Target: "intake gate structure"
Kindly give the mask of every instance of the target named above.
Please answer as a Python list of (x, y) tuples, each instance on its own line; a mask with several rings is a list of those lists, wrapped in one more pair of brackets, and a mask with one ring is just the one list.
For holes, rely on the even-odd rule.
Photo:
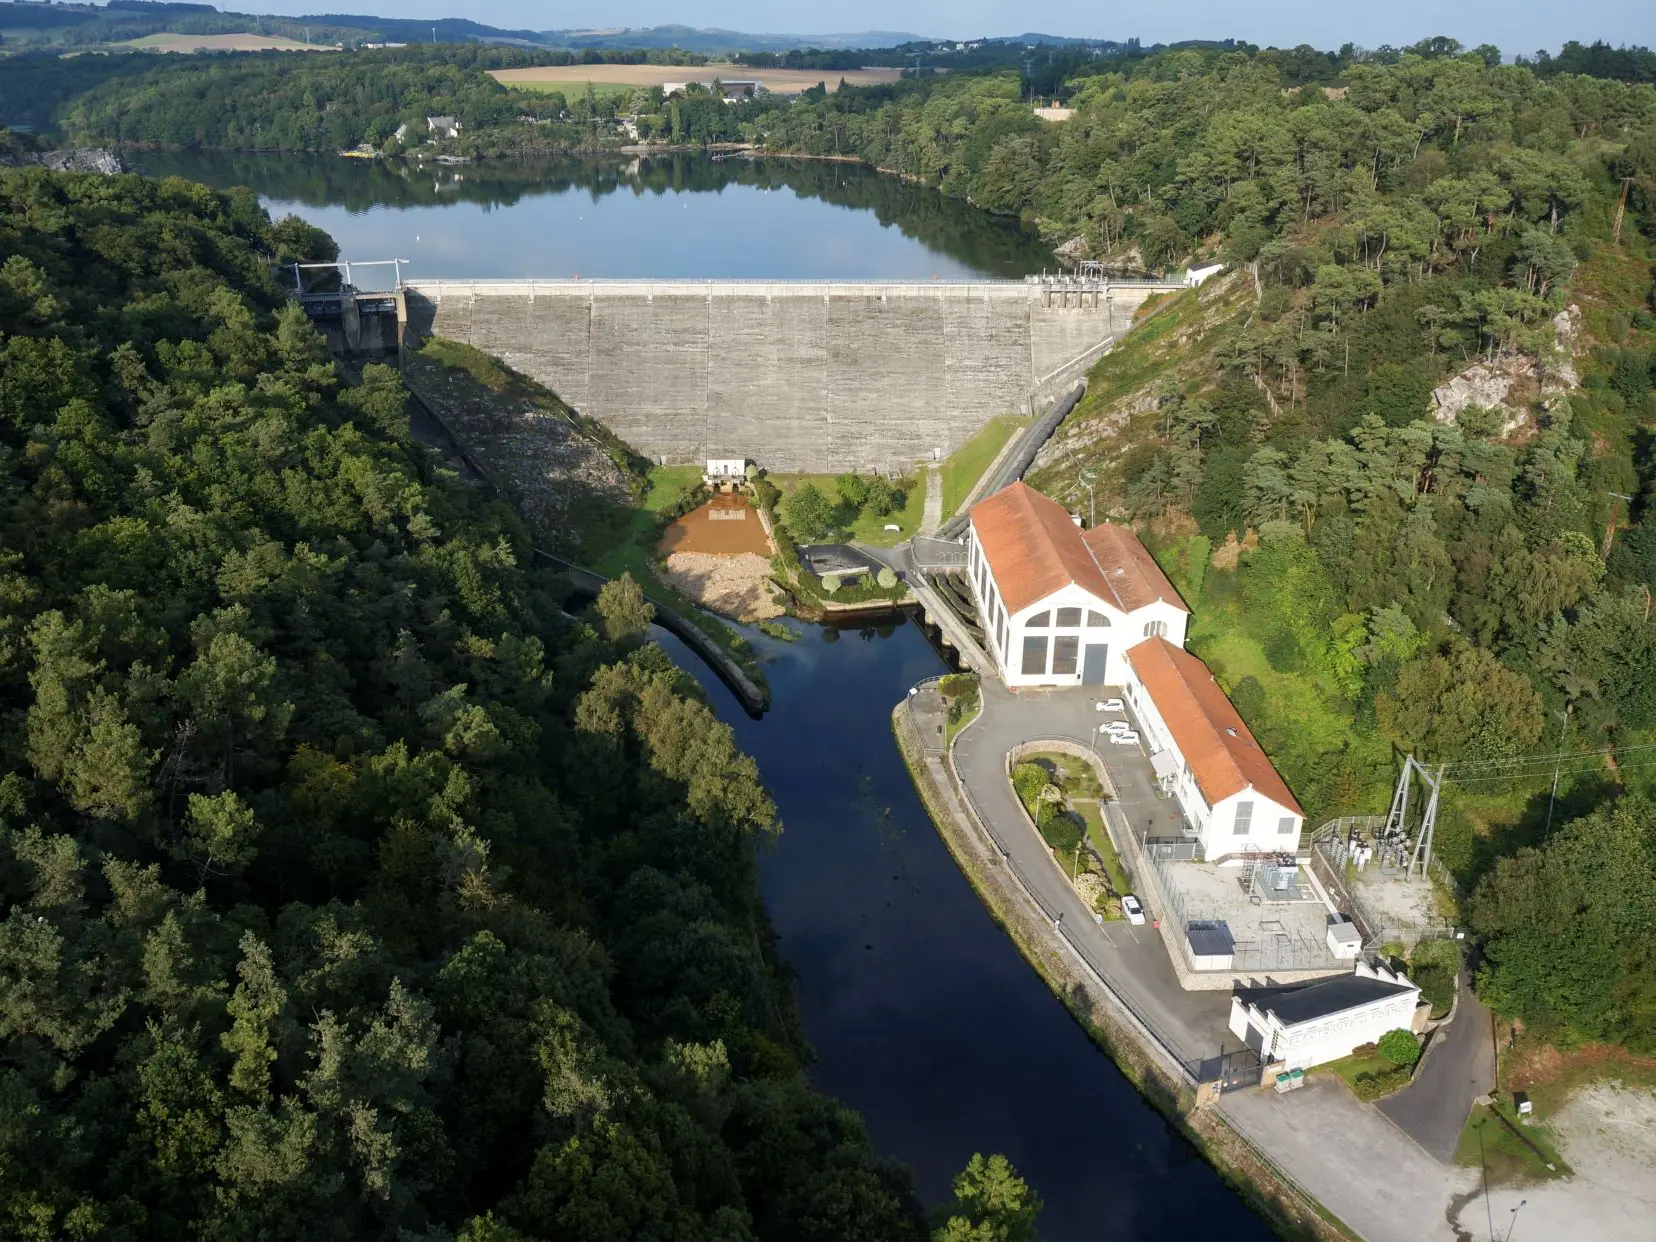
[(485, 350), (555, 391), (568, 404), (603, 422), (642, 453), (667, 462), (742, 456), (779, 471), (899, 470), (957, 448), (992, 416), (1041, 408), (1071, 386), (1130, 324), (1133, 311), (1152, 293), (1183, 286), (1055, 278), (1014, 282), (935, 282), (921, 283), (661, 281), (405, 281), (408, 322), (416, 337), (438, 334)]

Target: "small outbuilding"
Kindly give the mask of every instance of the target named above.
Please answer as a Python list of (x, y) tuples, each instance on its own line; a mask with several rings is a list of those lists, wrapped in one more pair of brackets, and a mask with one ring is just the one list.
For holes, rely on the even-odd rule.
[(453, 139), (459, 137), (461, 130), (461, 123), (458, 118), (451, 116), (428, 116), (426, 120), (428, 125), (428, 136), (437, 139)]
[(1239, 989), (1232, 997), (1229, 1029), (1268, 1063), (1276, 1062), (1288, 1069), (1304, 1069), (1350, 1055), (1358, 1046), (1375, 1043), (1390, 1030), (1411, 1030), (1421, 991), (1403, 975), (1359, 961), (1353, 974), (1294, 988)]

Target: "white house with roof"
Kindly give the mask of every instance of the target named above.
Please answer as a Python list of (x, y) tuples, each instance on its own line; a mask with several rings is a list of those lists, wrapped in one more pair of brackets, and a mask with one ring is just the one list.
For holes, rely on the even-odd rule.
[(1375, 1043), (1387, 1032), (1398, 1029), (1413, 1030), (1420, 1001), (1420, 989), (1403, 975), (1359, 961), (1353, 974), (1290, 989), (1240, 989), (1232, 998), (1229, 1029), (1268, 1063), (1277, 1063), (1287, 1069), (1304, 1069), (1350, 1055), (1360, 1045)]
[(1203, 661), (1159, 636), (1139, 643), (1126, 652), (1126, 694), (1159, 782), (1177, 801), (1199, 838), (1204, 857), (1210, 861), (1253, 853), (1298, 850), (1304, 811)]
[(1189, 609), (1130, 528), (1108, 523), (1083, 532), (1067, 510), (1022, 482), (1015, 482), (971, 508), (967, 539), (967, 570), (986, 642), (1008, 687), (1124, 684), (1127, 674), (1125, 651), (1149, 637), (1165, 637), (1182, 645)]

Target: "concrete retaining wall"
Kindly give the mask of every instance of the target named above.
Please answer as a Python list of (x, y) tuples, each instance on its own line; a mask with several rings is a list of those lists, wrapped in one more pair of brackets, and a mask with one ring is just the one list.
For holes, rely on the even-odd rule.
[(430, 281), (408, 285), (410, 324), (417, 335), (441, 334), (487, 351), (534, 378), (653, 458), (684, 462), (711, 457), (747, 457), (777, 471), (887, 470), (953, 451), (995, 414), (1029, 411), (1097, 359), (1154, 287), (1122, 286), (1096, 295), (1055, 298), (1038, 284), (1007, 282), (909, 284), (579, 281)]

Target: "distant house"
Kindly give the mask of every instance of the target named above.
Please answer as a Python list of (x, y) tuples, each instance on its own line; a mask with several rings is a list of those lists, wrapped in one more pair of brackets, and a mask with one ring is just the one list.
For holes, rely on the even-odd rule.
[(972, 507), (969, 515), (967, 567), (986, 641), (1008, 687), (1123, 684), (1128, 674), (1123, 655), (1135, 644), (1157, 634), (1182, 644), (1189, 610), (1132, 530), (1108, 522), (1084, 533), (1064, 507), (1019, 481)]
[(1357, 1046), (1374, 1043), (1390, 1030), (1413, 1029), (1421, 991), (1403, 975), (1359, 961), (1353, 974), (1290, 989), (1240, 989), (1232, 998), (1229, 1029), (1268, 1063), (1277, 1063), (1288, 1069), (1304, 1069), (1350, 1055)]
[(461, 130), (461, 123), (457, 118), (450, 116), (430, 116), (426, 117), (428, 128), (428, 137), (439, 139), (453, 139), (459, 137)]
[(1206, 281), (1223, 270), (1224, 264), (1217, 264), (1198, 268), (1191, 268), (1185, 273), (1184, 282), (1188, 287), (1198, 287)]
[(741, 102), (755, 97), (761, 90), (760, 82), (754, 81), (725, 80), (720, 82), (724, 103)]

